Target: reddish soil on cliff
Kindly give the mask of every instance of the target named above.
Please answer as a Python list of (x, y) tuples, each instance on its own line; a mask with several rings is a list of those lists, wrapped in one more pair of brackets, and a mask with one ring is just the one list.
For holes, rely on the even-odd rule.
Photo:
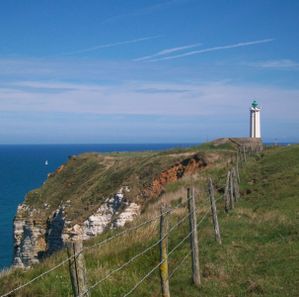
[(199, 154), (195, 154), (188, 158), (187, 158), (180, 162), (175, 163), (172, 167), (163, 171), (158, 177), (154, 178), (150, 186), (144, 189), (143, 195), (150, 198), (154, 197), (158, 197), (163, 191), (164, 186), (169, 183), (176, 181), (184, 176), (189, 176), (194, 174), (198, 172), (198, 170), (208, 165), (208, 160)]

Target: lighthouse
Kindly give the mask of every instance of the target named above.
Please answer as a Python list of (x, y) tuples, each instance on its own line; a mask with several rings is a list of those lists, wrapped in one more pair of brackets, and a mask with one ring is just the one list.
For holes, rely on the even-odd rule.
[(251, 106), (250, 111), (250, 137), (253, 138), (261, 138), (261, 134), (260, 117), (260, 110), (261, 110), (258, 106), (257, 102), (254, 100)]

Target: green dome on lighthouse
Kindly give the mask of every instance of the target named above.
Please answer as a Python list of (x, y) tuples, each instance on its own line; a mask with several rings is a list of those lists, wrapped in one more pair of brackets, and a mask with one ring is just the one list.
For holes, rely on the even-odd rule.
[(253, 107), (251, 108), (256, 108), (258, 105), (257, 101), (255, 100), (253, 101), (251, 106)]

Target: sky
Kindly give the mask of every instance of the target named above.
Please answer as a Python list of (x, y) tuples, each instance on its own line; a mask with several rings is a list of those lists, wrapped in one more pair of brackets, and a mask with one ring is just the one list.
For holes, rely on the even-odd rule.
[(253, 0), (249, 1), (219, 0), (210, 1), (192, 0), (117, 0), (86, 1), (72, 0), (1, 0), (0, 5), (0, 144), (111, 143), (197, 143), (221, 137), (245, 137), (249, 135), (249, 107), (254, 99), (258, 101), (261, 111), (262, 138), (267, 142), (299, 142), (299, 15), (299, 0)]

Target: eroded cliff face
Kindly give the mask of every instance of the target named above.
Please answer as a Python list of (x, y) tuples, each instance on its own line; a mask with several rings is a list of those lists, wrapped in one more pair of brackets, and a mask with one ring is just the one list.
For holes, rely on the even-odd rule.
[[(83, 209), (89, 209), (82, 202), (81, 206), (77, 201), (72, 200), (71, 194), (68, 200), (62, 199), (53, 211), (52, 204), (54, 200), (49, 199), (53, 194), (48, 188), (45, 190), (46, 194), (34, 193), (33, 199), (44, 199), (39, 202), (39, 208), (34, 208), (32, 201), (30, 205), (26, 204), (27, 200), (22, 204), (18, 208), (14, 223), (14, 260), (13, 264), (17, 267), (28, 267), (38, 262), (44, 257), (50, 255), (63, 247), (66, 241), (81, 239), (85, 240), (102, 233), (108, 229), (122, 227), (128, 222), (133, 221), (140, 213), (142, 206), (142, 199), (157, 197), (163, 192), (163, 188), (167, 183), (176, 181), (184, 176), (193, 174), (208, 164), (207, 159), (197, 154), (180, 156), (181, 161), (176, 161), (169, 167), (152, 177), (150, 184), (144, 184), (137, 192), (133, 182), (130, 186), (126, 185), (121, 186), (113, 195), (107, 198), (99, 197), (94, 201), (101, 201), (96, 209), (91, 212), (83, 219), (78, 221), (74, 214), (79, 213)], [(77, 174), (73, 169), (72, 174), (66, 177), (63, 175), (68, 166), (67, 165), (62, 167), (49, 177), (49, 182), (55, 182), (55, 190), (60, 179), (56, 176), (61, 174), (61, 179), (63, 183), (65, 191), (70, 191), (70, 178)], [(138, 176), (133, 178), (128, 174), (127, 180), (138, 180)], [(82, 181), (82, 187), (89, 179), (88, 175), (84, 181)], [(72, 182), (74, 188), (82, 188), (73, 182)], [(60, 194), (62, 198), (69, 193), (65, 192)], [(137, 193), (138, 198), (134, 199), (131, 198)], [(86, 190), (94, 189), (93, 184)], [(112, 178), (118, 178), (118, 175), (112, 175)], [(132, 194), (131, 186), (135, 189)], [(92, 195), (98, 194), (93, 190)], [(47, 181), (42, 188), (47, 186)], [(75, 191), (73, 196), (77, 195)]]
[(38, 211), (31, 208), (25, 204), (21, 204), (17, 210), (17, 214), (14, 220), (14, 256), (13, 265), (17, 267), (26, 267), (39, 262), (41, 258), (41, 252), (45, 251), (46, 247), (46, 243), (45, 238), (46, 229), (42, 222), (38, 222), (33, 219), (33, 214)]
[(28, 205), (22, 204), (18, 207), (17, 214), (14, 221), (14, 257), (13, 266), (22, 268), (31, 266), (39, 262), (43, 257), (48, 256), (62, 248), (66, 241), (70, 241), (80, 239), (86, 240), (101, 233), (110, 228), (122, 227), (128, 222), (133, 221), (135, 217), (139, 215), (140, 211), (140, 206), (134, 202), (130, 202), (125, 198), (125, 193), (130, 191), (127, 186), (121, 188), (113, 197), (105, 199), (104, 203), (100, 207), (95, 213), (91, 215), (81, 224), (73, 224), (67, 217), (67, 210), (70, 204), (60, 206), (45, 222), (41, 221), (37, 222), (34, 218), (39, 212), (35, 209), (31, 209)]
[(159, 176), (155, 177), (150, 186), (145, 188), (144, 192), (145, 196), (152, 197), (158, 197), (161, 193), (163, 191), (163, 187), (167, 184), (176, 181), (184, 176), (189, 176), (196, 173), (200, 169), (204, 167), (208, 164), (207, 160), (203, 157), (197, 154), (195, 154), (185, 159), (181, 162), (176, 163), (171, 167), (163, 171)]
[(140, 206), (133, 202), (129, 202), (125, 195), (130, 191), (129, 187), (123, 186), (112, 198), (107, 198), (101, 206), (97, 210), (97, 211), (90, 216), (81, 224), (76, 224), (73, 226), (65, 229), (64, 236), (64, 240), (72, 240), (80, 238), (86, 240), (92, 237), (102, 233), (109, 228), (113, 228), (122, 227), (128, 222), (133, 221), (135, 217), (139, 215), (140, 211)]

